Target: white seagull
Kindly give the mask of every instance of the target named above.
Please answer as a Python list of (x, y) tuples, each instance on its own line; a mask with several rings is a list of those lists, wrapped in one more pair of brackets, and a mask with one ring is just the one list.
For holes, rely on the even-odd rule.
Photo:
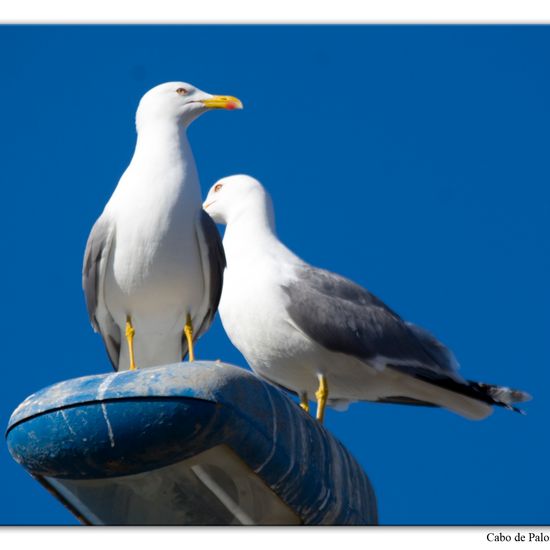
[(220, 236), (214, 223), (202, 209), (198, 174), (186, 133), (189, 123), (210, 109), (242, 109), (241, 101), (231, 96), (212, 96), (185, 82), (168, 82), (150, 89), (140, 101), (136, 116), (137, 141), (133, 157), (101, 215), (93, 227), (86, 246), (82, 277), (87, 308), (93, 328), (101, 334), (111, 362), (116, 371), (179, 362), (189, 351), (189, 359), (194, 360), (193, 343), (211, 324), (220, 299), (225, 260)]
[(317, 399), (317, 418), (322, 421), (326, 404), (344, 411), (350, 402), (365, 401), (400, 403), (443, 407), (469, 419), (483, 419), (492, 412), (492, 404), (516, 410), (511, 403), (526, 401), (531, 396), (518, 390), (466, 380), (457, 373), (458, 365), (452, 353), (429, 332), (403, 320), (370, 292), (341, 276), (305, 263), (278, 240), (275, 231), (273, 206), (270, 197), (258, 181), (248, 176), (238, 175), (219, 180), (211, 189), (204, 203), (204, 208), (216, 222), (227, 225), (223, 241), (227, 262), (219, 311), (226, 334), (258, 375), (299, 395), (302, 408), (309, 410), (308, 396), (314, 393)]

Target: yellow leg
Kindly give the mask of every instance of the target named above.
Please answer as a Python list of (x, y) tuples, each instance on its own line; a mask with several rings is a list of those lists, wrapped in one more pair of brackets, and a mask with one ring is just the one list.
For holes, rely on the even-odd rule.
[(328, 385), (326, 377), (323, 375), (318, 375), (319, 381), (319, 388), (315, 394), (317, 401), (317, 410), (316, 419), (321, 423), (323, 422), (325, 409), (328, 396)]
[(191, 318), (189, 314), (187, 314), (186, 323), (184, 329), (184, 333), (186, 337), (188, 346), (189, 354), (189, 362), (194, 361), (193, 335), (193, 328)]
[(300, 394), (300, 407), (307, 412), (309, 412), (309, 403), (306, 392), (304, 392)]
[(128, 314), (126, 321), (126, 328), (125, 333), (128, 345), (130, 361), (130, 366), (129, 370), (135, 370), (136, 368), (134, 353), (133, 341), (135, 333), (134, 329), (131, 322), (131, 318)]

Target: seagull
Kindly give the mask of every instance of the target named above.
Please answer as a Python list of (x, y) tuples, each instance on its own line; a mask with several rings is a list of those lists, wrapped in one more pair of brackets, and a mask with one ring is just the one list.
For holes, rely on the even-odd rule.
[(136, 115), (137, 142), (133, 156), (104, 210), (92, 228), (84, 254), (82, 281), (88, 313), (94, 330), (101, 334), (110, 360), (115, 370), (130, 370), (181, 361), (189, 351), (189, 361), (194, 360), (194, 341), (208, 329), (214, 317), (220, 299), (225, 261), (220, 235), (213, 221), (203, 210), (198, 174), (186, 133), (189, 124), (206, 111), (213, 109), (242, 109), (242, 103), (235, 97), (208, 94), (185, 82), (167, 82), (151, 89), (141, 98)]
[(326, 405), (345, 411), (351, 402), (362, 401), (398, 403), (442, 407), (469, 419), (486, 418), (496, 405), (519, 411), (511, 404), (531, 399), (528, 394), (518, 390), (466, 380), (458, 374), (458, 363), (451, 351), (426, 330), (404, 320), (370, 292), (344, 277), (307, 264), (286, 247), (276, 236), (272, 200), (260, 182), (250, 176), (237, 175), (221, 179), (212, 186), (203, 206), (215, 222), (226, 225), (223, 241), (227, 262), (219, 311), (223, 326), (230, 340), (243, 355), (254, 372), (271, 382), (298, 395), (302, 409), (309, 411), (309, 396), (314, 393), (317, 401), (317, 419), (322, 422)]

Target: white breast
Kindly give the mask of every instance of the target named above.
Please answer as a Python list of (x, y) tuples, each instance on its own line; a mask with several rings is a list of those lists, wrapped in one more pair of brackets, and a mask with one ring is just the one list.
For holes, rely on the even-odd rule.
[(291, 275), (291, 265), (265, 257), (257, 260), (252, 264), (231, 262), (229, 257), (219, 311), (223, 326), (231, 341), (244, 356), (252, 369), (259, 374), (276, 383), (297, 391), (316, 380), (315, 370), (310, 368), (309, 357), (313, 350), (312, 342), (289, 324), (289, 318), (286, 308), (289, 299), (281, 285)]
[[(201, 208), (199, 195), (192, 186), (180, 184), (182, 175), (176, 171), (163, 177), (162, 181), (132, 177), (132, 185), (126, 185), (122, 179), (109, 207), (113, 209), (116, 224), (114, 245), (107, 267), (105, 286), (105, 298), (109, 309), (118, 324), (123, 326), (127, 314), (131, 314), (136, 332), (166, 332), (172, 329), (181, 331), (187, 312), (193, 315), (201, 303), (204, 291), (204, 283), (196, 235), (197, 214)], [(130, 170), (123, 178), (134, 176)]]

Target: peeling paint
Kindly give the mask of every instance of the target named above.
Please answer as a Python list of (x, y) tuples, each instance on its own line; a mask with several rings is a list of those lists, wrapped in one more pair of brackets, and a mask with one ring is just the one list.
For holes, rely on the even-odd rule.
[(72, 428), (69, 421), (68, 422), (67, 416), (64, 410), (61, 410), (61, 415), (63, 418), (68, 429), (73, 436), (76, 436), (76, 434), (74, 430)]
[[(103, 416), (105, 420), (107, 428), (111, 447), (114, 447), (115, 445), (114, 435), (111, 424), (108, 417), (107, 408), (105, 403), (101, 403), (101, 407)], [(106, 377), (104, 381), (99, 385), (97, 395), (98, 400), (101, 401), (104, 399), (105, 393), (114, 379), (114, 375)]]

